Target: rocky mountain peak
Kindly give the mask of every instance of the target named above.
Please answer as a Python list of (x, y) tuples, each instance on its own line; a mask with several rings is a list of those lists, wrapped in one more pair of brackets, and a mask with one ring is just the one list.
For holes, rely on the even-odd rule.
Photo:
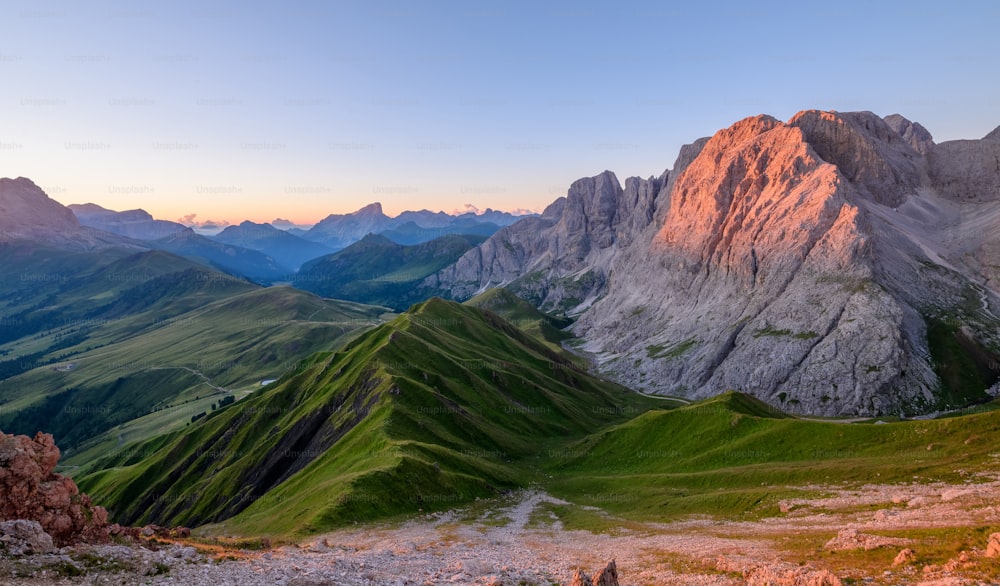
[(797, 114), (789, 121), (790, 125), (801, 129), (810, 145), (823, 160), (836, 166), (843, 175), (862, 189), (870, 199), (880, 204), (895, 207), (901, 204), (908, 193), (912, 193), (921, 182), (920, 154), (884, 120), (871, 112), (855, 112), (843, 113), (831, 111), (807, 110)]
[(916, 151), (922, 155), (926, 155), (934, 144), (932, 136), (928, 130), (918, 123), (909, 120), (899, 114), (892, 114), (884, 118), (885, 122), (911, 146)]
[(29, 179), (21, 177), (14, 179), (0, 178), (0, 232), (9, 237), (43, 237), (50, 234), (79, 231), (80, 224), (71, 210), (50, 198), (42, 189)]
[(356, 211), (351, 215), (362, 216), (384, 216), (382, 205), (380, 202), (373, 202)]
[(932, 184), (943, 195), (959, 202), (975, 202), (979, 203), (1000, 201), (1000, 128), (997, 128), (981, 140), (959, 140), (949, 141), (934, 145), (927, 155), (928, 170)]
[[(613, 263), (607, 295), (581, 316), (575, 327), (617, 380), (629, 385), (700, 397), (732, 389), (743, 390), (786, 410), (814, 413), (883, 413), (930, 404), (943, 384), (928, 357), (939, 349), (929, 347), (926, 329), (942, 306), (954, 312), (962, 291), (990, 276), (989, 250), (1000, 210), (993, 206), (959, 211), (934, 193), (977, 205), (1000, 193), (996, 143), (983, 140), (934, 144), (928, 131), (898, 115), (882, 119), (869, 112), (851, 113), (804, 111), (783, 125), (761, 117), (744, 120), (706, 140), (684, 169), (674, 173), (663, 202), (662, 224), (646, 249), (642, 240)], [(973, 340), (995, 340), (1000, 332), (989, 324), (996, 300), (984, 290), (981, 307), (962, 309), (969, 347), (984, 348)], [(946, 232), (964, 213), (975, 218), (973, 227)]]

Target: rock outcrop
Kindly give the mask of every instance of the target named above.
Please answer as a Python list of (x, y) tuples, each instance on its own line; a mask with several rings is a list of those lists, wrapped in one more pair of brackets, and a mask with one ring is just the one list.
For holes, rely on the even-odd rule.
[(619, 586), (619, 581), (617, 568), (615, 560), (612, 560), (591, 579), (586, 573), (579, 569), (575, 571), (571, 579), (570, 586)]
[(567, 313), (579, 313), (604, 293), (611, 261), (623, 250), (652, 222), (658, 197), (668, 178), (667, 172), (657, 178), (628, 178), (623, 189), (613, 172), (605, 171), (599, 175), (578, 180), (571, 185), (566, 196), (555, 201), (538, 217), (529, 218), (502, 229), (480, 246), (468, 252), (453, 265), (425, 280), (424, 286), (454, 298), (467, 298), (492, 287), (505, 286), (544, 309)]
[(21, 240), (40, 241), (49, 246), (74, 249), (88, 249), (112, 246), (132, 246), (128, 241), (108, 233), (81, 225), (72, 211), (49, 197), (44, 191), (29, 179), (19, 176), (15, 179), (0, 178), (0, 243)]
[(908, 544), (910, 540), (903, 538), (893, 538), (863, 533), (853, 528), (847, 528), (839, 531), (837, 536), (829, 540), (824, 546), (825, 549), (834, 551), (853, 550), (862, 550), (867, 551), (884, 547), (903, 545)]
[(80, 494), (72, 479), (53, 472), (60, 454), (51, 435), (40, 432), (33, 437), (0, 434), (0, 521), (35, 521), (60, 546), (80, 541), (97, 542), (106, 541), (108, 536), (107, 513), (104, 508), (93, 505), (87, 495)]
[(4, 551), (8, 554), (14, 556), (49, 553), (55, 549), (52, 538), (37, 521), (19, 519), (0, 522), (0, 551)]
[(186, 230), (185, 226), (176, 222), (154, 219), (146, 210), (138, 209), (119, 212), (107, 209), (95, 204), (73, 204), (68, 207), (82, 225), (140, 240), (156, 240)]
[(812, 570), (804, 568), (792, 568), (773, 566), (759, 566), (744, 572), (744, 578), (748, 586), (842, 586), (843, 582), (834, 574), (827, 570)]
[(989, 537), (985, 554), (986, 557), (993, 558), (1000, 557), (1000, 533), (992, 533)]
[[(576, 183), (539, 218), (513, 224), (433, 277), (433, 286), (460, 300), (490, 287), (505, 286), (543, 309), (579, 314), (575, 329), (604, 373), (621, 383), (650, 392), (701, 398), (732, 390), (750, 393), (785, 411), (826, 415), (871, 415), (912, 413), (961, 404), (941, 404), (943, 395), (981, 396), (1000, 379), (1000, 154), (996, 131), (983, 140), (935, 144), (925, 128), (896, 114), (883, 119), (869, 112), (844, 113), (809, 110), (782, 122), (768, 116), (750, 117), (682, 149), (673, 170), (654, 180), (630, 179), (622, 190), (609, 172)], [(942, 336), (953, 336), (964, 349), (962, 358), (978, 372), (977, 388), (956, 389), (944, 366), (959, 357), (942, 353)]]
[(913, 122), (898, 114), (892, 114), (884, 118), (884, 121), (915, 151), (922, 155), (926, 155), (934, 145), (933, 139), (931, 133), (919, 123)]

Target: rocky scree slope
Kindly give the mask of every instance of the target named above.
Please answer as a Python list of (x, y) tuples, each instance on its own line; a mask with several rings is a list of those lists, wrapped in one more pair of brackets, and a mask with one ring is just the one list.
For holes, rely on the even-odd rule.
[(750, 117), (682, 149), (674, 168), (655, 180), (628, 179), (623, 190), (610, 172), (577, 182), (539, 218), (511, 225), (428, 280), (459, 299), (492, 286), (507, 286), (541, 307), (579, 313), (576, 329), (604, 372), (623, 384), (648, 391), (699, 398), (734, 390), (750, 393), (786, 411), (824, 415), (914, 413), (987, 400), (1000, 374), (1000, 303), (996, 286), (1000, 261), (1000, 147), (997, 130), (982, 140), (935, 143), (925, 128), (896, 114), (883, 119), (870, 112), (803, 111), (785, 123), (768, 116)]

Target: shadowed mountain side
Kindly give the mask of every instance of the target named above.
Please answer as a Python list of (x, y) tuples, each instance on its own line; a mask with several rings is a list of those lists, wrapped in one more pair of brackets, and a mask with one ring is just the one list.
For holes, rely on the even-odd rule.
[(369, 234), (363, 239), (336, 253), (315, 259), (305, 264), (293, 280), (294, 285), (322, 296), (384, 306), (400, 311), (433, 295), (436, 291), (421, 285), (426, 277), (453, 262), (464, 253), (483, 241), (483, 237), (454, 235), (441, 237), (425, 243), (407, 246), (394, 243), (384, 236)]
[(275, 260), (281, 266), (296, 270), (305, 262), (333, 252), (330, 248), (278, 229), (269, 224), (260, 224), (246, 221), (236, 226), (230, 226), (211, 238), (219, 242), (262, 252)]

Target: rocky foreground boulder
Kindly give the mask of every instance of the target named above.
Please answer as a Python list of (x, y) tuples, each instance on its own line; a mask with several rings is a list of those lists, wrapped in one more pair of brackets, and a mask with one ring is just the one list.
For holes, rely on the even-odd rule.
[[(38, 432), (33, 439), (22, 435), (0, 434), (0, 522), (0, 535), (7, 537), (4, 544), (16, 544), (17, 549), (43, 550), (52, 545), (63, 546), (83, 541), (96, 543), (108, 541), (109, 530), (107, 512), (103, 507), (95, 506), (87, 495), (81, 494), (72, 479), (53, 472), (60, 455), (52, 435)], [(40, 535), (35, 526), (47, 535)]]
[(579, 569), (575, 571), (571, 580), (570, 586), (619, 586), (619, 581), (617, 568), (615, 560), (612, 560), (606, 567), (602, 569), (591, 579), (586, 573)]

